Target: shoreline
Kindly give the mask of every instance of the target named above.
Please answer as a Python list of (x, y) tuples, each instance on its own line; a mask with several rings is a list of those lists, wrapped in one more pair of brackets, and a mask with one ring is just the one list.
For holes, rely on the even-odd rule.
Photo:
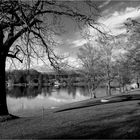
[[(99, 103), (98, 100), (94, 103), (92, 98), (87, 100), (81, 101), (77, 103), (61, 107), (62, 108), (52, 109), (54, 110), (49, 112), (44, 110), (44, 114), (36, 117), (23, 117), (16, 119), (8, 121), (2, 122), (0, 124), (0, 128), (1, 132), (0, 135), (0, 139), (38, 139), (44, 138), (49, 139), (61, 139), (63, 138), (68, 139), (79, 138), (90, 139), (90, 138), (94, 139), (103, 138), (101, 139), (116, 138), (140, 138), (140, 134), (139, 133), (140, 129), (139, 125), (140, 121), (139, 114), (140, 116), (140, 99), (134, 100), (118, 102), (103, 103), (99, 105), (95, 105), (95, 103)], [(132, 99), (135, 99), (138, 94), (140, 98), (140, 92), (136, 90), (136, 94), (132, 93), (133, 97)], [(67, 111), (66, 108), (70, 108)], [(72, 108), (75, 107), (75, 109)]]
[[(47, 108), (44, 107), (36, 109), (25, 110), (24, 109), (22, 113), (22, 110), (17, 112), (18, 111), (14, 112), (10, 112), (11, 114), (22, 117), (33, 117), (42, 116), (42, 115), (45, 111), (46, 113), (49, 112), (55, 112), (59, 111), (58, 112), (62, 110), (67, 110), (76, 109), (84, 107), (93, 106), (103, 104), (107, 104), (105, 103), (101, 103), (101, 99), (112, 98), (124, 95), (128, 96), (129, 95), (137, 94), (138, 91), (140, 91), (140, 89), (136, 89), (136, 90), (129, 91), (129, 93), (117, 94), (112, 95), (110, 96), (106, 96), (94, 98), (90, 98), (81, 100), (68, 103), (64, 104), (60, 104), (53, 107)], [(121, 99), (118, 100), (117, 98), (118, 101), (114, 101), (114, 100), (111, 102), (120, 102)], [(127, 97), (126, 99), (124, 98), (123, 100), (127, 100)], [(139, 100), (139, 97), (138, 98)], [(108, 105), (108, 102), (107, 103)]]

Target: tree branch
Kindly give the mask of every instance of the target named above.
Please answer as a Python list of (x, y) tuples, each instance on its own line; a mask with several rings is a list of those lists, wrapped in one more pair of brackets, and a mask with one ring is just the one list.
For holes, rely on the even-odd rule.
[[(30, 31), (35, 35), (38, 36), (41, 41), (46, 48), (46, 51), (47, 55), (52, 67), (53, 67), (57, 70), (60, 70), (59, 65), (58, 59), (60, 59), (51, 51), (53, 50), (49, 50), (49, 48), (42, 36), (38, 33), (33, 30)], [(49, 54), (52, 53), (54, 57), (53, 57)]]
[[(30, 28), (35, 24), (38, 22), (42, 22), (41, 21), (37, 19), (33, 19), (35, 20), (31, 22), (28, 26), (29, 27), (25, 27), (23, 28), (17, 33), (13, 36), (7, 39), (5, 43), (4, 42), (4, 46), (6, 46), (11, 47), (11, 46), (14, 42), (16, 39), (17, 39), (28, 30), (30, 29), (28, 28)], [(7, 49), (9, 49), (8, 47)]]
[(36, 15), (48, 13), (52, 14), (61, 15), (67, 16), (71, 17), (76, 18), (82, 21), (82, 20), (89, 21), (93, 21), (93, 19), (85, 15), (83, 15), (79, 13), (72, 11), (70, 12), (72, 13), (60, 11), (50, 10), (45, 10), (43, 11), (38, 11), (36, 14)]
[(7, 54), (7, 56), (11, 58), (15, 58), (22, 63), (24, 61), (22, 60), (21, 59), (17, 57), (17, 55), (20, 50), (18, 48), (16, 52), (14, 53), (16, 54)]

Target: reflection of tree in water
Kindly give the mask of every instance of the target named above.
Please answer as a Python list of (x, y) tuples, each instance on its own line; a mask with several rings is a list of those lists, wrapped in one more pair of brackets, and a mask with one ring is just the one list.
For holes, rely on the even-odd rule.
[(24, 89), (26, 89), (27, 97), (30, 98), (36, 97), (38, 94), (41, 94), (41, 89), (38, 87), (31, 87), (27, 88)]
[(62, 93), (62, 92), (70, 96), (71, 94), (74, 99), (76, 95), (76, 88), (78, 87), (70, 86), (66, 86), (68, 87), (63, 87), (53, 88), (54, 92), (55, 90), (57, 95), (58, 93), (58, 95)]
[(22, 97), (33, 98), (37, 96), (39, 94), (41, 94), (41, 89), (38, 87), (14, 87), (14, 88), (9, 90), (8, 88), (7, 92), (7, 96), (8, 95), (11, 97), (19, 98)]
[(53, 87), (49, 86), (51, 87), (42, 87), (41, 90), (41, 94), (43, 94), (45, 96), (51, 96), (52, 94)]
[(7, 89), (7, 95), (9, 95), (11, 97), (16, 97), (17, 98), (26, 96), (23, 94), (25, 93), (23, 87), (15, 87), (11, 89)]
[(57, 92), (57, 94), (60, 94), (62, 91), (63, 89), (63, 93), (64, 92), (70, 96), (72, 96), (74, 99), (76, 96), (77, 91), (79, 91), (80, 95), (87, 96), (91, 95), (90, 94), (88, 91), (87, 87), (82, 87), (70, 86), (66, 86), (68, 87), (63, 87), (55, 89)]
[(90, 94), (88, 89), (85, 85), (85, 87), (82, 87), (78, 88), (81, 95), (86, 96), (90, 96)]
[(70, 96), (71, 94), (74, 99), (76, 95), (76, 87), (74, 86), (68, 86), (67, 90), (68, 88), (68, 93)]
[(56, 91), (58, 95), (62, 92), (63, 89), (63, 91), (67, 89), (62, 87), (61, 88), (59, 87), (54, 89), (52, 89)]
[[(35, 98), (37, 95), (42, 94), (44, 96), (52, 96), (52, 93), (54, 89), (53, 87), (43, 87), (40, 86), (36, 87), (18, 87), (8, 88), (7, 91), (7, 95), (11, 96), (9, 97), (22, 98), (20, 97)], [(78, 90), (80, 94), (84, 96), (86, 96), (91, 95), (88, 92), (87, 88), (85, 87), (81, 87), (67, 86), (69, 87), (59, 88), (55, 89), (57, 94), (60, 94), (62, 91), (62, 89), (64, 93), (69, 95), (73, 97), (74, 99), (76, 96), (76, 94)]]

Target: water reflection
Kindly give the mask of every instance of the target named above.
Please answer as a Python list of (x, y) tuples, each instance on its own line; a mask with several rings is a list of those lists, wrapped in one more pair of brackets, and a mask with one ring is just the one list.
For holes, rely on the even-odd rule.
[(90, 98), (90, 94), (88, 93), (86, 88), (80, 87), (68, 87), (62, 88), (44, 87), (27, 87), (29, 88), (21, 87), (12, 87), (8, 89), (7, 90), (7, 99), (9, 111), (12, 113), (15, 113), (22, 114), (26, 112), (28, 115), (31, 114), (32, 114), (38, 110), (39, 110), (43, 108), (48, 109), (57, 107), (61, 105), (69, 103), (87, 99)]
[[(7, 89), (7, 100), (9, 112), (16, 115), (27, 116), (31, 116), (38, 115), (42, 113), (42, 109), (50, 109), (58, 107), (58, 106), (66, 104), (83, 100), (88, 99), (89, 99), (91, 95), (88, 92), (87, 88), (81, 87), (68, 87), (62, 88), (44, 87), (21, 87), (12, 87)], [(102, 97), (106, 95), (106, 91), (105, 88), (100, 88), (96, 90), (96, 93), (97, 97)], [(115, 91), (113, 91), (113, 94), (119, 94)]]
[(24, 97), (28, 98), (32, 98), (31, 99), (36, 97), (37, 96), (39, 95), (37, 94), (44, 94), (44, 96), (51, 96), (52, 94), (52, 92), (53, 88), (51, 87), (46, 87), (44, 88), (35, 86), (33, 87), (12, 87), (7, 89), (7, 95), (11, 97), (18, 98)]
[(8, 88), (7, 91), (7, 95), (11, 97), (18, 98), (24, 97), (28, 98), (32, 98), (30, 99), (34, 98), (40, 94), (44, 94), (42, 95), (49, 97), (47, 96), (52, 96), (52, 93), (55, 92), (57, 94), (61, 94), (63, 92), (68, 95), (74, 97), (72, 98), (76, 98), (76, 95), (78, 91), (79, 91), (81, 95), (85, 96), (89, 96), (88, 90), (86, 88), (82, 87), (69, 87), (61, 88), (45, 87), (27, 87), (29, 88), (23, 87), (10, 87), (12, 88)]

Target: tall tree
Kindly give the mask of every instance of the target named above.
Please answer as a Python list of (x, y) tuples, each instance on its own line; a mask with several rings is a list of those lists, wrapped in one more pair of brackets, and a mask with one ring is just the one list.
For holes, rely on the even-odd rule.
[(131, 66), (130, 69), (132, 70), (133, 76), (136, 80), (136, 81), (139, 86), (140, 68), (140, 23), (136, 20), (134, 20), (130, 18), (129, 17), (125, 23), (125, 26), (127, 30), (127, 44), (128, 48), (126, 49), (128, 49), (127, 58), (128, 59)]
[(89, 91), (92, 96), (93, 94), (95, 99), (96, 97), (95, 89), (99, 86), (99, 84), (102, 82), (104, 74), (103, 73), (103, 69), (101, 61), (102, 56), (98, 47), (96, 46), (94, 46), (90, 44), (88, 44), (84, 45), (81, 49), (80, 47), (78, 57), (81, 63), (81, 67), (80, 72), (83, 77), (84, 81), (87, 85)]
[(140, 46), (136, 46), (133, 48), (129, 49), (129, 50), (126, 56), (127, 56), (127, 60), (129, 63), (129, 69), (130, 69), (133, 76), (133, 79), (131, 80), (135, 80), (139, 88), (139, 84), (140, 72)]
[(114, 60), (113, 55), (113, 50), (115, 45), (114, 44), (113, 37), (105, 38), (99, 37), (97, 41), (98, 41), (99, 46), (102, 57), (101, 60), (102, 58), (101, 62), (103, 67), (102, 67), (104, 71), (104, 80), (107, 86), (107, 95), (111, 95), (111, 82), (112, 82), (116, 75), (115, 71), (114, 73), (115, 66), (114, 63), (115, 65), (113, 58)]
[[(83, 26), (88, 25), (86, 26), (92, 25), (93, 29), (94, 27), (93, 23), (94, 23), (98, 15), (97, 6), (95, 6), (94, 2), (89, 0), (87, 1), (79, 1), (81, 2), (73, 1), (67, 1), (45, 0), (33, 0), (29, 1), (19, 0), (1, 0), (0, 3), (0, 65), (1, 63), (0, 70), (0, 86), (1, 90), (0, 97), (0, 115), (7, 115), (8, 113), (7, 105), (6, 100), (5, 77), (5, 71), (6, 61), (7, 57), (14, 58), (18, 59), (21, 63), (23, 61), (23, 57), (27, 56), (26, 57), (28, 61), (28, 67), (30, 67), (30, 58), (35, 56), (39, 57), (43, 52), (45, 52), (51, 64), (56, 68), (58, 63), (58, 57), (54, 52), (52, 46), (55, 45), (55, 35), (59, 33), (60, 30), (62, 30), (61, 25), (65, 18), (69, 18)], [(83, 7), (87, 9), (83, 11)]]
[(132, 78), (131, 63), (130, 64), (129, 59), (126, 58), (128, 57), (121, 59), (117, 61), (115, 67), (116, 67), (115, 71), (116, 70), (117, 75), (115, 79), (116, 79), (119, 84), (121, 94), (122, 93), (123, 93), (127, 90), (128, 90), (126, 85), (131, 83)]

